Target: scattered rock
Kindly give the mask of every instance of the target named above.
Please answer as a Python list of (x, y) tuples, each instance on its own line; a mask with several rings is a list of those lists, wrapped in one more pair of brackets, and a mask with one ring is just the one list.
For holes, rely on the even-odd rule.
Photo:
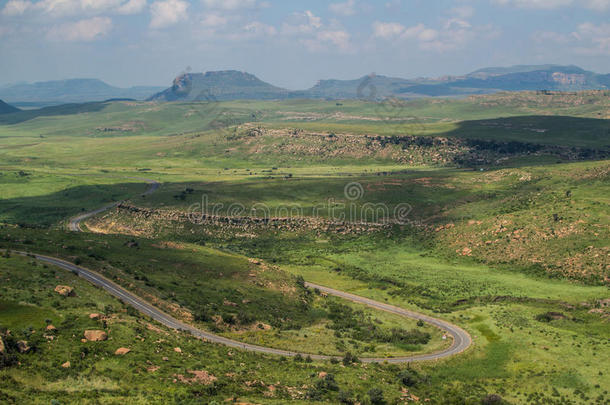
[(71, 366), (71, 365), (70, 361), (67, 361), (60, 366), (63, 368), (70, 368)]
[(107, 336), (106, 332), (99, 330), (87, 330), (84, 332), (84, 336), (87, 341), (103, 341), (107, 340)]
[(223, 305), (228, 306), (237, 307), (237, 304), (234, 302), (230, 301), (226, 299), (223, 300)]
[(45, 329), (47, 330), (45, 331), (53, 332), (51, 331), (55, 331), (58, 329), (53, 325), (52, 324), (48, 325)]
[(17, 348), (20, 353), (25, 353), (29, 352), (31, 348), (28, 346), (28, 342), (23, 340), (19, 340), (21, 341), (17, 341)]
[(167, 357), (163, 357), (162, 360), (165, 361), (169, 361), (169, 358)]
[(115, 351), (115, 355), (119, 355), (121, 356), (126, 354), (130, 352), (132, 350), (128, 348), (125, 348), (121, 347)]
[(176, 347), (175, 346), (174, 351), (178, 353), (182, 353), (182, 351), (180, 347)]
[(90, 319), (95, 320), (100, 318), (100, 314), (96, 313), (91, 313), (89, 316)]
[(151, 373), (155, 372), (161, 368), (158, 366), (149, 366), (147, 369), (147, 371)]
[(74, 290), (72, 287), (63, 285), (57, 285), (54, 291), (65, 297), (72, 296), (74, 296)]
[(193, 383), (207, 385), (211, 384), (218, 379), (213, 375), (204, 370), (186, 370), (194, 377), (188, 378), (183, 375), (178, 374), (174, 375), (177, 379), (184, 383), (188, 383), (189, 384)]
[(323, 371), (322, 371), (318, 374), (318, 378), (323, 379), (328, 375), (328, 373)]

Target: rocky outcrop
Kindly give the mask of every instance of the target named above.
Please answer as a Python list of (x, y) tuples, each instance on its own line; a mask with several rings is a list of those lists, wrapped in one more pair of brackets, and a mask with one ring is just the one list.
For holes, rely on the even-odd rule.
[(103, 341), (107, 340), (107, 333), (103, 331), (99, 330), (87, 330), (84, 332), (84, 336), (87, 341)]
[(54, 291), (61, 295), (62, 296), (66, 297), (70, 296), (74, 296), (74, 290), (72, 287), (63, 285), (57, 285)]
[(25, 353), (29, 352), (31, 348), (29, 347), (28, 342), (23, 340), (19, 340), (18, 342), (17, 340), (17, 348), (20, 353)]

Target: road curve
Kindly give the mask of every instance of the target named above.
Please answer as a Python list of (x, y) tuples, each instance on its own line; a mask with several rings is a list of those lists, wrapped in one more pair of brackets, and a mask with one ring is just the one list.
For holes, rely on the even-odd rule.
[[(260, 353), (285, 356), (309, 356), (313, 359), (319, 360), (342, 359), (337, 356), (320, 355), (270, 348), (237, 341), (202, 330), (182, 322), (128, 291), (96, 272), (60, 259), (38, 254), (29, 254), (37, 259), (75, 273), (95, 285), (104, 289), (117, 298), (158, 322), (169, 328), (189, 332), (194, 336), (210, 342), (221, 344), (226, 346)], [(442, 359), (461, 353), (473, 343), (469, 333), (457, 326), (446, 321), (377, 301), (317, 284), (306, 282), (305, 286), (309, 288), (315, 288), (325, 293), (380, 310), (398, 315), (403, 317), (421, 320), (439, 328), (452, 340), (450, 347), (438, 352), (401, 357), (379, 358), (361, 358), (362, 362), (372, 363), (376, 362), (399, 363)], [(117, 202), (69, 219), (69, 230), (77, 232), (82, 232), (80, 225), (82, 221), (116, 206), (121, 202)], [(150, 194), (157, 190), (160, 184), (156, 180), (142, 179), (151, 185), (144, 195)], [(23, 255), (28, 254), (23, 252), (17, 252)]]
[[(82, 232), (82, 228), (80, 226), (81, 222), (86, 219), (119, 205), (122, 202), (116, 202), (104, 206), (95, 210), (78, 215), (70, 219), (68, 225), (68, 230), (75, 232)], [(132, 177), (127, 178), (132, 179), (142, 180), (146, 182), (151, 186), (141, 195), (147, 195), (151, 194), (157, 190), (161, 184), (156, 181), (151, 179), (138, 178)]]
[[(33, 257), (38, 260), (72, 272), (93, 284), (104, 289), (110, 294), (144, 314), (167, 327), (172, 329), (190, 332), (193, 336), (212, 342), (239, 349), (260, 353), (284, 356), (293, 356), (300, 355), (304, 357), (308, 356), (315, 360), (326, 360), (335, 359), (340, 360), (341, 356), (331, 356), (305, 353), (265, 347), (237, 341), (205, 331), (184, 323), (154, 306), (136, 295), (96, 272), (91, 270), (60, 259), (44, 255), (21, 252), (14, 252), (21, 255)], [(452, 346), (442, 351), (433, 353), (402, 357), (382, 358), (361, 358), (361, 362), (372, 363), (406, 363), (416, 361), (435, 360), (454, 355), (466, 350), (471, 342), (469, 334), (460, 328), (445, 321), (382, 303), (363, 297), (311, 283), (305, 283), (308, 288), (317, 288), (325, 293), (369, 306), (373, 308), (411, 318), (420, 319), (436, 326), (446, 331), (453, 339)]]

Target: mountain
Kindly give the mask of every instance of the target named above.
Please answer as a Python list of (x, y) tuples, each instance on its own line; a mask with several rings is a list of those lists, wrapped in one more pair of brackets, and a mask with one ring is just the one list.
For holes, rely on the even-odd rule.
[(0, 100), (0, 114), (7, 114), (16, 112), (21, 111), (21, 110), (11, 105), (4, 102), (5, 101)]
[(144, 99), (157, 92), (163, 89), (160, 87), (152, 87), (140, 86), (128, 88), (120, 88), (112, 86), (98, 79), (70, 79), (66, 80), (52, 81), (30, 83), (22, 83), (0, 87), (0, 98), (16, 104), (23, 103), (45, 103), (52, 104), (78, 102), (101, 101), (108, 99), (119, 98)]
[(255, 99), (277, 99), (289, 97), (289, 91), (269, 84), (248, 73), (232, 70), (201, 73), (189, 73), (178, 76), (174, 81), (171, 87), (150, 97), (149, 100), (160, 101), (195, 101), (218, 100)]
[(294, 92), (290, 93), (292, 97), (314, 98), (347, 99), (352, 99), (356, 98), (365, 99), (377, 99), (386, 97), (395, 94), (398, 89), (415, 84), (415, 81), (399, 78), (395, 78), (372, 74), (353, 80), (321, 80), (313, 87), (307, 90)]

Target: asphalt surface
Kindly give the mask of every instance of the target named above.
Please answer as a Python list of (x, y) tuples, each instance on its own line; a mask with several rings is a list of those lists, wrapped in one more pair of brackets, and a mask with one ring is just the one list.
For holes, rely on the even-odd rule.
[[(197, 338), (231, 347), (260, 353), (284, 356), (308, 356), (315, 360), (341, 359), (341, 357), (304, 353), (260, 346), (237, 341), (205, 331), (184, 323), (164, 312), (96, 272), (60, 259), (38, 254), (28, 254), (39, 260), (59, 267), (74, 273), (95, 285), (104, 289), (112, 295), (146, 315), (169, 328), (188, 332)], [(452, 356), (460, 353), (467, 349), (472, 343), (470, 335), (463, 329), (446, 321), (377, 301), (317, 284), (305, 282), (307, 288), (316, 288), (325, 293), (407, 318), (421, 320), (441, 329), (451, 342), (450, 347), (438, 352), (402, 357), (380, 358), (361, 358), (361, 362), (374, 363), (372, 362), (403, 363), (436, 360)], [(69, 229), (76, 232), (81, 232), (80, 223), (84, 220), (120, 204), (117, 202), (72, 218), (69, 222)], [(160, 184), (154, 180), (142, 179), (151, 185), (144, 194), (148, 195), (157, 190)]]

